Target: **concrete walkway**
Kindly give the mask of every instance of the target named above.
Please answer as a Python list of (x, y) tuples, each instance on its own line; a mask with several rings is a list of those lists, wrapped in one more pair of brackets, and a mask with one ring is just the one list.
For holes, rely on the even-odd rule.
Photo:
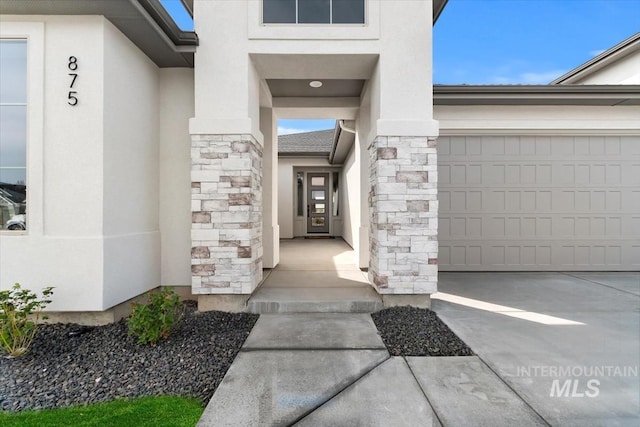
[(593, 425), (636, 426), (640, 424), (640, 380), (637, 373), (640, 360), (640, 274), (636, 273), (455, 273), (443, 273), (440, 278), (440, 292), (434, 297), (434, 310), (478, 355), (471, 357), (390, 357), (368, 314), (324, 313), (262, 315), (202, 416), (199, 426), (527, 426), (589, 426)]
[(313, 313), (297, 314), (262, 315), (207, 407), (198, 426), (441, 426), (473, 425), (484, 426), (543, 426), (548, 425), (477, 357), (428, 358), (416, 357), (390, 357), (368, 314)]

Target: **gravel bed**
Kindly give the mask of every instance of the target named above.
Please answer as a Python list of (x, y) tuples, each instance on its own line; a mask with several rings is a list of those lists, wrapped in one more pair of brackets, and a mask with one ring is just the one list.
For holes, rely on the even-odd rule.
[(72, 324), (41, 325), (30, 350), (26, 355), (14, 359), (0, 358), (0, 410), (17, 411), (32, 409), (57, 408), (112, 400), (121, 397), (135, 397), (153, 395), (177, 395), (197, 397), (207, 404), (257, 320), (258, 315), (242, 313), (209, 312), (197, 313), (194, 303), (185, 304), (185, 315), (166, 341), (161, 341), (155, 346), (137, 344), (135, 337), (128, 336), (125, 320), (105, 326), (87, 328)]
[(466, 344), (450, 330), (448, 326), (437, 317), (436, 313), (430, 310), (411, 307), (392, 307), (372, 314), (372, 318), (386, 347), (393, 356), (470, 356), (475, 354)]

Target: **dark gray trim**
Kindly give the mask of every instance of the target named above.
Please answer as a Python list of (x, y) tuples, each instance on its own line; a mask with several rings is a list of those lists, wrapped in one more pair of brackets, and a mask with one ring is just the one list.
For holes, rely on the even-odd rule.
[(447, 4), (448, 0), (433, 0), (433, 24), (435, 24), (438, 19), (445, 8)]
[(331, 148), (329, 155), (329, 163), (333, 165), (339, 139), (342, 132), (342, 129), (338, 120), (336, 120), (336, 127), (335, 125), (334, 135)]
[(434, 105), (602, 105), (606, 106), (619, 105), (640, 105), (640, 85), (502, 85), (457, 85), (453, 86), (445, 85), (435, 85), (434, 90)]
[(192, 31), (182, 31), (158, 0), (136, 0), (141, 5), (160, 27), (176, 46), (197, 46), (199, 43), (198, 37), (196, 33)]
[(194, 0), (181, 0), (181, 2), (186, 10), (193, 19), (193, 6)]
[(329, 154), (328, 152), (280, 152), (279, 154), (278, 152), (278, 157), (319, 157), (328, 158)]

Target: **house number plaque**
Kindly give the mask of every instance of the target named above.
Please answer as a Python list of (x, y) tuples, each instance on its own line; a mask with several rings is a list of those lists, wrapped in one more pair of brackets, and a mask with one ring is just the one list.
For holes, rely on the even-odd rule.
[(78, 103), (78, 92), (75, 90), (73, 90), (78, 76), (78, 59), (74, 56), (70, 56), (68, 60), (68, 70), (70, 71), (68, 74), (71, 78), (68, 95), (68, 104), (75, 107)]

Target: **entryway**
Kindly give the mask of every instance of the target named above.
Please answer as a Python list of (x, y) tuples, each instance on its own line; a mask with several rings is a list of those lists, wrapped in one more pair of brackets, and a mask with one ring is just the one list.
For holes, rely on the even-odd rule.
[(275, 268), (265, 272), (265, 278), (260, 286), (248, 301), (248, 311), (256, 313), (335, 312), (373, 312), (383, 308), (382, 299), (368, 282), (367, 273), (354, 266), (355, 251), (340, 238), (312, 239), (297, 238), (280, 240), (280, 264)]
[(308, 173), (307, 204), (307, 233), (329, 233), (330, 228), (329, 215), (330, 211), (329, 206), (329, 173)]

